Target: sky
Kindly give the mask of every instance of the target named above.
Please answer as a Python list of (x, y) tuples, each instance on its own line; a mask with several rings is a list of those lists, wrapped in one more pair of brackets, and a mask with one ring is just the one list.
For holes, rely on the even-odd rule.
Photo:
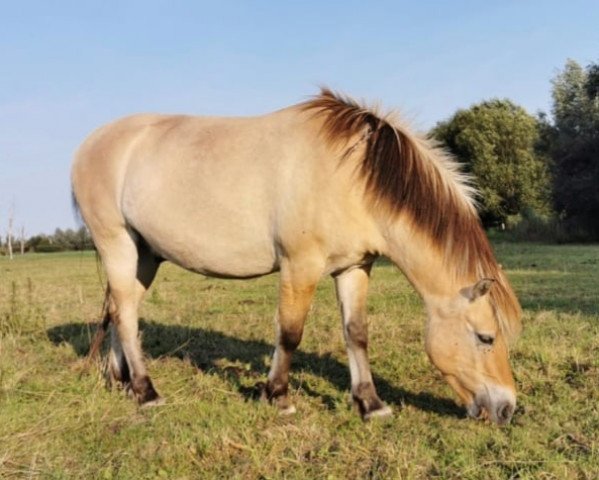
[(550, 81), (569, 57), (584, 65), (599, 61), (599, 4), (598, 0), (406, 1), (215, 1), (10, 1), (0, 0), (0, 235), (5, 235), (10, 210), (14, 208), (15, 229), (25, 228), (26, 236), (78, 226), (71, 209), (69, 172), (74, 151), (93, 129), (118, 117), (137, 112), (153, 112), (222, 115), (258, 115), (305, 100), (324, 84), (359, 99), (380, 103), (384, 109), (397, 109), (416, 129), (424, 132), (459, 109), (492, 97), (509, 98), (532, 113), (551, 110)]

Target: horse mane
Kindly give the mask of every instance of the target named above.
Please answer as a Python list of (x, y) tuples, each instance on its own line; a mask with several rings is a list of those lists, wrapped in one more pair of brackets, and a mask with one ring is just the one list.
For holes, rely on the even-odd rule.
[(461, 172), (459, 164), (445, 151), (429, 139), (413, 134), (393, 114), (380, 115), (377, 111), (348, 98), (323, 87), (319, 94), (299, 106), (304, 111), (311, 112), (323, 120), (322, 132), (331, 147), (347, 146), (350, 139), (358, 138), (357, 142), (345, 149), (341, 156), (342, 160), (354, 152), (360, 144), (365, 143), (365, 151), (359, 172), (365, 182), (367, 193), (377, 207), (383, 206), (396, 216), (405, 212), (416, 228), (429, 238), (432, 245), (439, 250), (455, 279), (467, 277), (478, 279), (491, 277), (496, 282), (490, 293), (499, 327), (508, 339), (516, 337), (520, 329), (521, 307), (507, 279), (496, 260), (477, 213), (475, 197), (478, 193), (470, 184), (469, 177)]

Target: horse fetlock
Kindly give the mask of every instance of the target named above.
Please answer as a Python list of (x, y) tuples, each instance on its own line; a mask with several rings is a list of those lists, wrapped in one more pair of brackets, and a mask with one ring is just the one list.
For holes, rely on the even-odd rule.
[(284, 382), (280, 380), (271, 380), (269, 379), (264, 387), (263, 394), (267, 400), (271, 401), (279, 397), (286, 396), (288, 392), (288, 382)]
[(296, 412), (296, 408), (291, 402), (288, 395), (288, 383), (280, 381), (272, 381), (270, 380), (262, 387), (261, 400), (266, 401), (278, 408), (281, 415), (289, 415)]

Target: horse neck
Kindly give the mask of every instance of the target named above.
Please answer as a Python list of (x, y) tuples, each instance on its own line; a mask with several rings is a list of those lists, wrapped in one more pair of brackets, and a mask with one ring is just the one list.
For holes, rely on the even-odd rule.
[(471, 280), (458, 278), (450, 267), (449, 261), (427, 236), (416, 229), (410, 227), (408, 222), (397, 221), (386, 229), (387, 249), (385, 255), (400, 268), (427, 304), (440, 299), (450, 299)]

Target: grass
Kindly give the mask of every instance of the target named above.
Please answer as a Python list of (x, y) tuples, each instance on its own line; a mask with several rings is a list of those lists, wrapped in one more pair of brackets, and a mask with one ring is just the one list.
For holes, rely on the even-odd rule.
[(519, 389), (519, 407), (511, 425), (503, 428), (465, 418), (452, 393), (429, 364), (423, 349), (424, 310), (406, 280), (392, 267), (383, 263), (375, 268), (369, 301), (372, 365), (379, 394), (395, 409), (393, 420), (363, 423), (349, 402), (347, 361), (331, 281), (322, 281), (299, 352), (295, 357), (291, 387), (298, 414), (280, 418), (274, 408), (254, 400), (255, 384), (265, 379), (272, 351), (273, 317), (276, 301), (276, 276), (241, 282), (207, 279), (165, 264), (142, 307), (142, 338), (150, 372), (167, 405), (153, 409), (140, 409), (120, 391), (106, 389), (97, 364), (87, 368), (83, 360), (93, 331), (89, 324), (99, 316), (103, 293), (93, 254), (39, 254), (0, 260), (0, 478), (457, 478), (599, 478), (599, 246), (553, 246), (507, 243), (496, 245), (497, 254), (517, 290), (525, 310), (523, 335), (512, 352), (512, 362)]

